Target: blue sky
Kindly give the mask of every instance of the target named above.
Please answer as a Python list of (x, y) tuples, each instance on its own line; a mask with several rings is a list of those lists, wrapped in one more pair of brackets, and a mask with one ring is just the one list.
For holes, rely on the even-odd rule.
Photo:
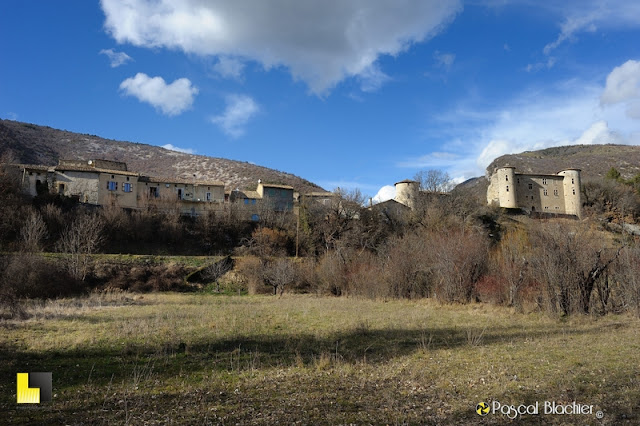
[(503, 154), (566, 144), (617, 143), (640, 144), (640, 3), (625, 0), (546, 2), (529, 1), (383, 0), (106, 0), (42, 1), (4, 0), (0, 18), (0, 117), (116, 139), (146, 143), (212, 156), (247, 161), (300, 175), (328, 189), (358, 187), (368, 196), (390, 197), (392, 184), (431, 167), (444, 170), (457, 181), (482, 174), (491, 159)]

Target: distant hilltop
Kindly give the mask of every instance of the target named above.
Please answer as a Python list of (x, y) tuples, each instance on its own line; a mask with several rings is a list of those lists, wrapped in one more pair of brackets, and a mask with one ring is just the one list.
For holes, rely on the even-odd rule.
[(586, 181), (596, 178), (603, 178), (612, 167), (616, 168), (624, 178), (631, 178), (640, 172), (640, 146), (607, 144), (605, 145), (576, 145), (556, 147), (535, 151), (527, 151), (522, 153), (505, 155), (496, 158), (487, 168), (488, 175), (491, 175), (496, 168), (510, 166), (517, 168), (521, 173), (536, 173), (553, 174), (568, 168), (582, 169), (582, 180)]
[(196, 179), (204, 181), (222, 181), (227, 187), (254, 190), (259, 179), (275, 184), (289, 185), (302, 194), (325, 190), (319, 186), (296, 175), (245, 162), (178, 152), (147, 144), (118, 141), (106, 139), (94, 135), (80, 134), (48, 127), (8, 120), (0, 120), (0, 155), (8, 153), (12, 156), (11, 161), (17, 163), (53, 166), (61, 159), (73, 158), (86, 161), (96, 158), (126, 162), (130, 168), (144, 174), (167, 179)]

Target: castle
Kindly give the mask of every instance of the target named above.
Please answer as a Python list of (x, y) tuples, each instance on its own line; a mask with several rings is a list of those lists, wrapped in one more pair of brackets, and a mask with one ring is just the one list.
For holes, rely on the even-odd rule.
[(487, 201), (489, 205), (493, 204), (505, 208), (521, 209), (530, 214), (561, 214), (581, 217), (580, 169), (567, 169), (554, 174), (528, 174), (516, 173), (515, 167), (505, 166), (496, 168), (490, 178), (490, 182), (487, 192)]

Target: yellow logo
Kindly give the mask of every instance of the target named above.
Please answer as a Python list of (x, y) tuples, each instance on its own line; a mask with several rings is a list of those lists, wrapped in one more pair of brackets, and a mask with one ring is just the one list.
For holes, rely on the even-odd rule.
[(489, 405), (484, 402), (479, 402), (476, 407), (476, 411), (480, 416), (484, 416), (488, 414), (490, 409)]
[(52, 387), (52, 373), (48, 372), (42, 372), (38, 373), (17, 373), (17, 404), (37, 404), (42, 402), (51, 401)]

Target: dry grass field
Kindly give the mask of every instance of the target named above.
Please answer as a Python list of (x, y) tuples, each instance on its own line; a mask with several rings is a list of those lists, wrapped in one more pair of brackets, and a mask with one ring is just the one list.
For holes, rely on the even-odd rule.
[[(35, 304), (26, 307), (33, 315), (29, 320), (0, 322), (0, 408), (5, 424), (352, 424), (499, 424), (511, 422), (506, 415), (496, 413), (481, 417), (475, 412), (476, 403), (498, 401), (506, 405), (539, 404), (540, 415), (521, 415), (517, 421), (533, 424), (640, 424), (640, 320), (627, 316), (550, 318), (541, 314), (516, 314), (508, 309), (481, 304), (444, 306), (428, 301), (382, 301), (290, 295), (279, 298), (271, 296), (219, 296), (204, 294), (145, 294), (113, 293)], [(16, 372), (52, 371), (54, 400), (37, 406), (15, 404)], [(593, 405), (591, 415), (544, 415), (544, 401)]]

